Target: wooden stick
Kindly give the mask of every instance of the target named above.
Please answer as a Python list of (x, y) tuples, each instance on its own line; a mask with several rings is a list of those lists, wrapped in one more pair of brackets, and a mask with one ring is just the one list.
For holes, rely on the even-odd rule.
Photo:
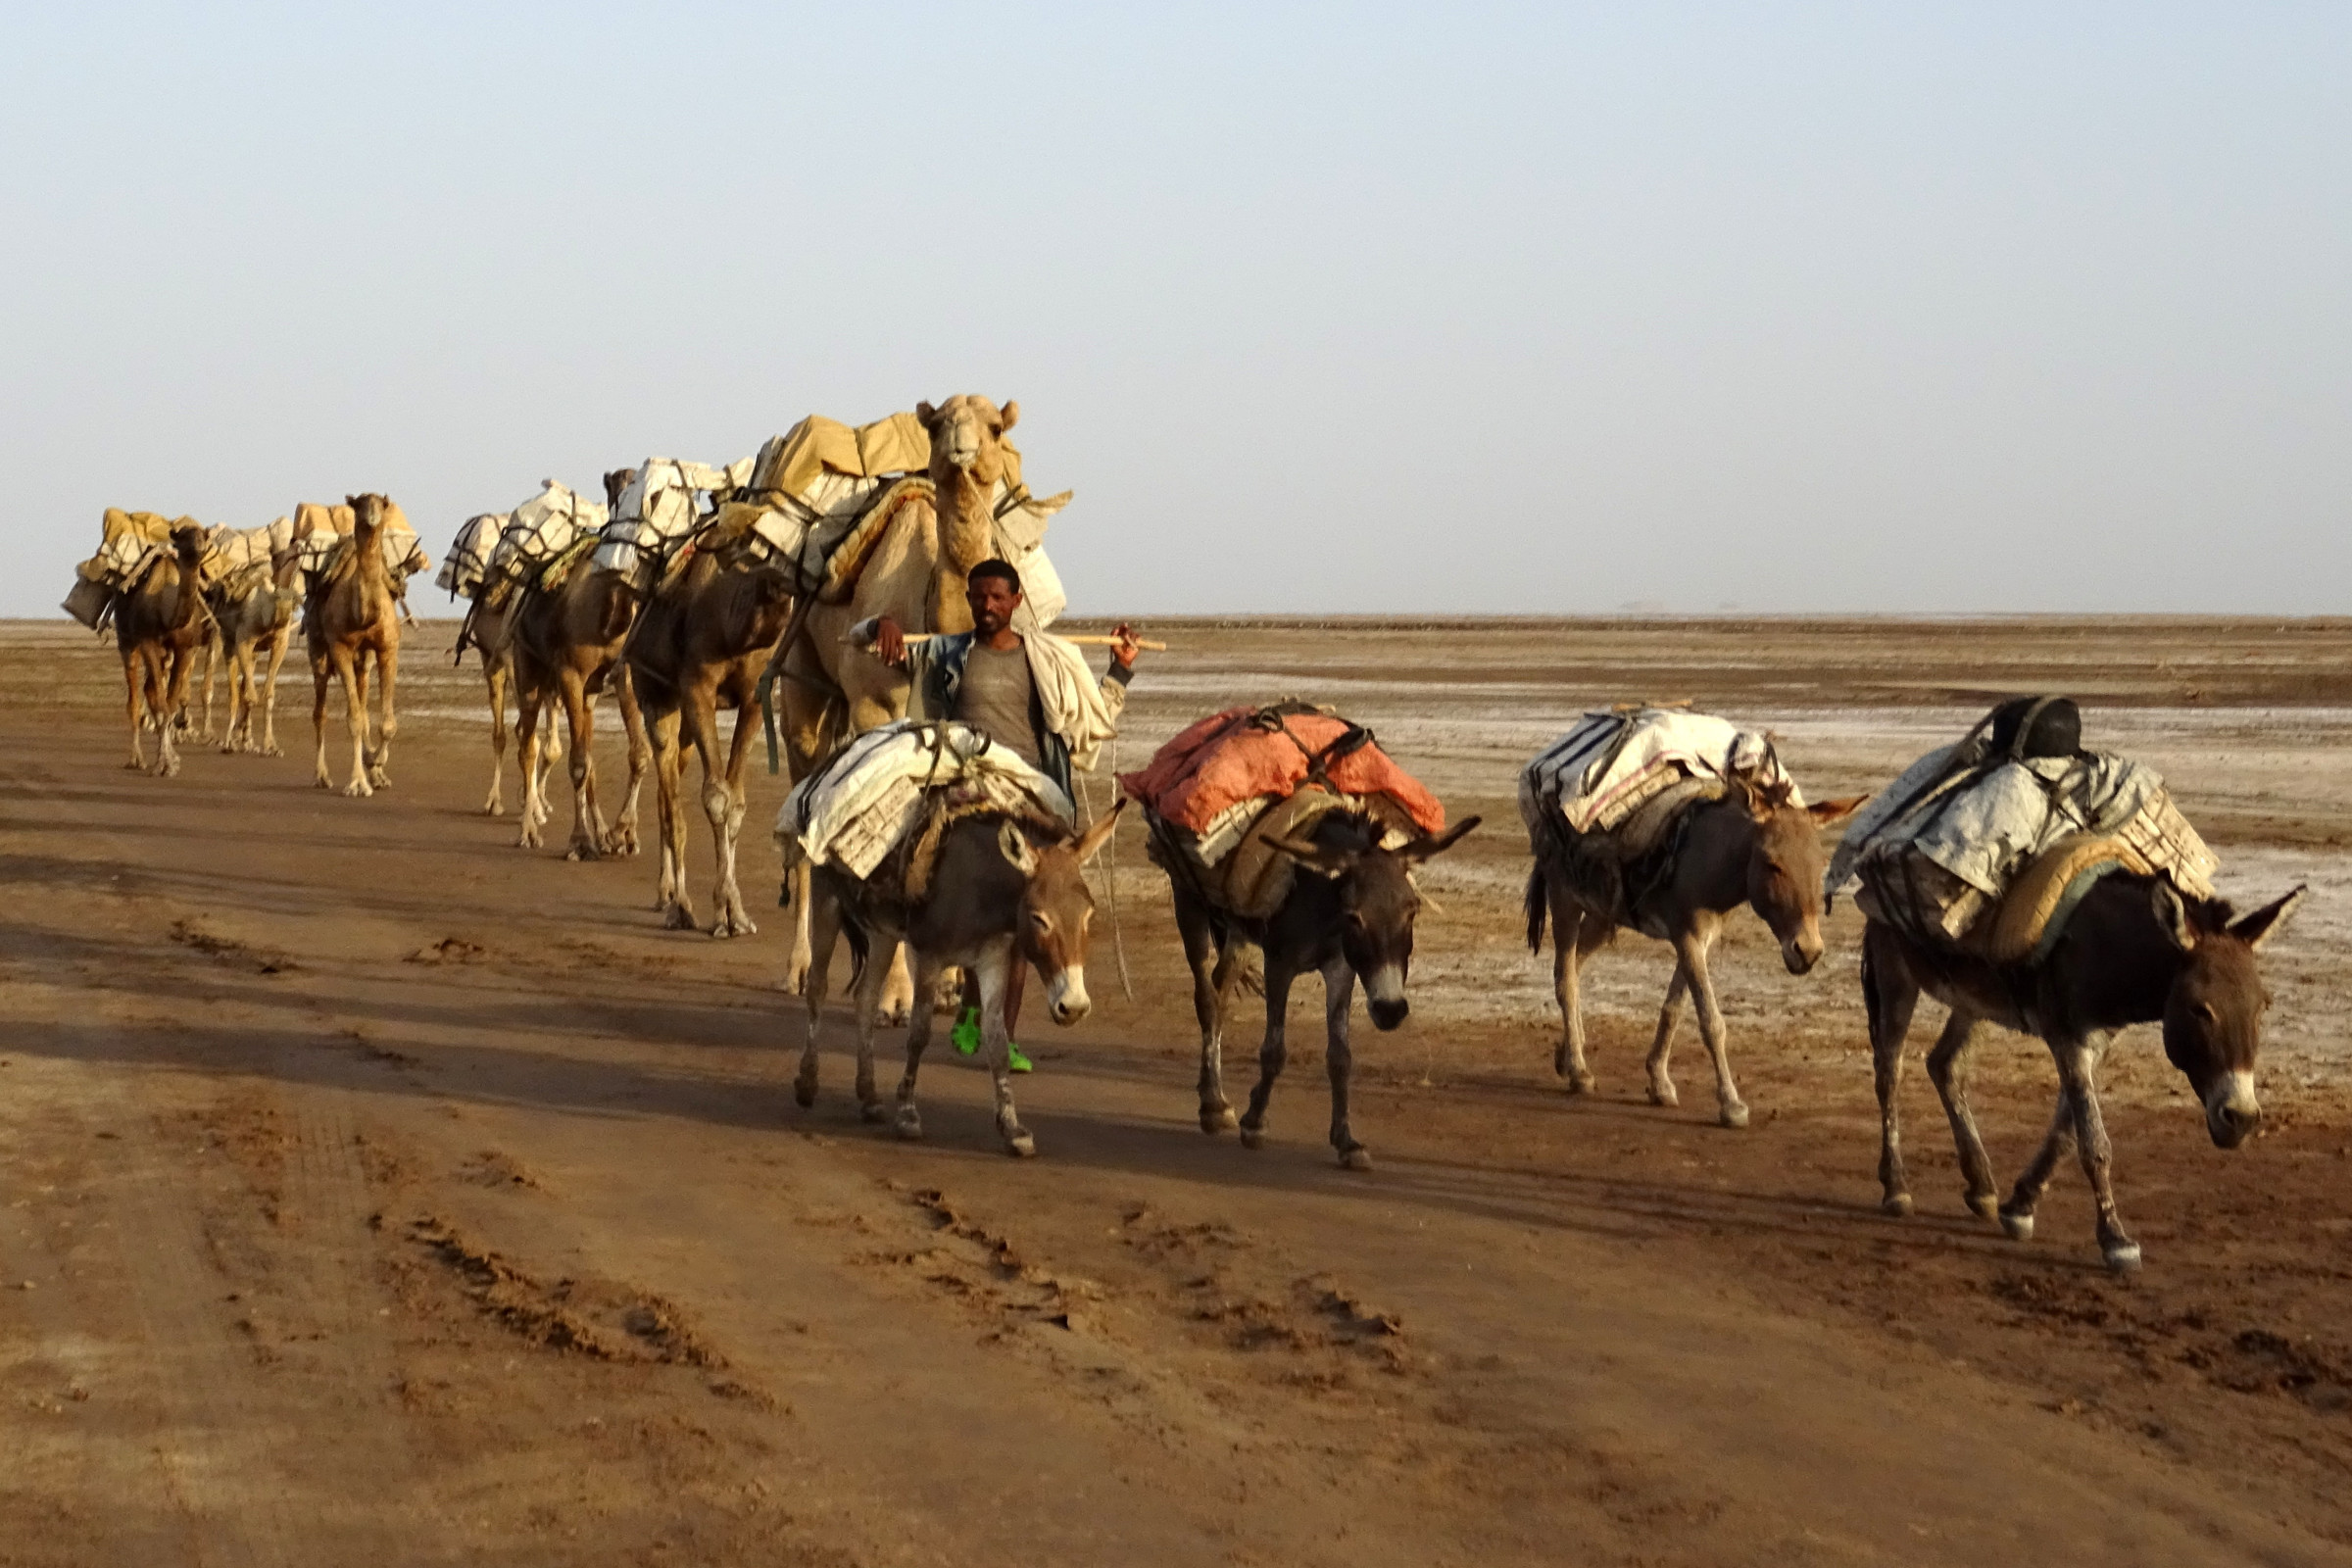
[[(1119, 639), (1107, 634), (1057, 634), (1049, 633), (1072, 644), (1084, 646), (1115, 646)], [(1144, 651), (1164, 652), (1169, 647), (1165, 642), (1137, 638), (1137, 646)]]

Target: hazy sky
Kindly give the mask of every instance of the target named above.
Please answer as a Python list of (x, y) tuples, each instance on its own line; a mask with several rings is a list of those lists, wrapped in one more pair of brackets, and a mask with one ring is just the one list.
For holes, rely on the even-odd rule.
[(110, 504), (245, 524), (368, 487), (400, 499), (436, 557), (461, 518), (655, 453), (725, 463), (812, 411), (855, 422), (966, 390), (1020, 400), (1029, 479), (1078, 494), (1048, 539), (1078, 612), (2144, 609), (2338, 612), (2352, 551), (2352, 7), (2157, 4), (1219, 7), (10, 6), (0, 25), (10, 82), (0, 97), (0, 453), (11, 478), (0, 614), (52, 614)]

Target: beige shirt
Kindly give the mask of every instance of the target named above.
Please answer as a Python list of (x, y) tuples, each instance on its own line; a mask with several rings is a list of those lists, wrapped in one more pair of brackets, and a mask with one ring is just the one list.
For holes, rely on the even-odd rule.
[(1025, 648), (997, 651), (975, 643), (968, 651), (955, 717), (983, 731), (997, 744), (1014, 753), (1033, 767), (1044, 766), (1032, 712), (1034, 684)]

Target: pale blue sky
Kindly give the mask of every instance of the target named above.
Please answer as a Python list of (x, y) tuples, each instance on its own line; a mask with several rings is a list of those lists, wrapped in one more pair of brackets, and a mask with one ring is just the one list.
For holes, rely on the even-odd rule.
[(0, 614), (52, 613), (109, 503), (244, 524), (367, 487), (400, 499), (437, 556), (461, 518), (655, 453), (724, 463), (813, 410), (855, 422), (963, 390), (1018, 399), (1032, 483), (1078, 492), (1048, 540), (1079, 612), (1178, 611), (2041, 610), (2342, 610), (2352, 454), (2352, 7), (2005, 4), (1953, 5), (1407, 7), (11, 7), (0, 26), (10, 81), (0, 97), (0, 454), (12, 477)]

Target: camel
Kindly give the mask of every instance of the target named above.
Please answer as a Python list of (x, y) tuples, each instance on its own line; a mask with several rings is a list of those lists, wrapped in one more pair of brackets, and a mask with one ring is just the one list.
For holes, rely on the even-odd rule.
[[(963, 589), (969, 569), (994, 555), (992, 502), (1006, 466), (1004, 435), (1018, 422), (1018, 402), (1006, 401), (1001, 409), (985, 397), (958, 394), (938, 407), (918, 402), (915, 416), (932, 437), (929, 469), (935, 496), (902, 506), (843, 605), (814, 604), (806, 612), (806, 634), (779, 654), (790, 771), (795, 781), (808, 775), (845, 740), (906, 714), (909, 692), (904, 674), (846, 643), (848, 629), (870, 617), (888, 614), (909, 634), (967, 632), (973, 627)], [(806, 865), (793, 870), (796, 931), (785, 988), (805, 991), (812, 958)], [(903, 953), (893, 958), (882, 1004), (893, 1020), (904, 1016), (912, 991)]]
[[(397, 729), (395, 694), (400, 637), (399, 601), (379, 544), (390, 505), (383, 495), (371, 493), (346, 498), (353, 511), (353, 527), (337, 562), (320, 575), (306, 604), (305, 629), (315, 685), (316, 781), (319, 788), (333, 788), (326, 756), (325, 719), (329, 674), (342, 682), (353, 748), (350, 780), (342, 793), (363, 798), (389, 786), (388, 760)], [(381, 721), (372, 738), (368, 708), (368, 662), (371, 659), (381, 689)]]
[[(526, 582), (506, 626), (506, 651), (512, 659), (521, 708), (519, 749), (526, 793), (519, 844), (524, 848), (539, 848), (541, 827), (548, 816), (539, 753), (538, 721), (553, 700), (560, 700), (568, 722), (575, 818), (565, 858), (575, 860), (638, 853), (637, 805), (652, 752), (623, 654), (640, 603), (622, 575), (579, 560), (552, 593)], [(628, 740), (628, 780), (621, 809), (609, 829), (598, 805), (592, 748), (594, 700), (609, 682), (615, 689)], [(623, 468), (604, 475), (610, 506), (615, 507), (635, 471)]]
[[(207, 536), (201, 526), (185, 521), (172, 530), (172, 555), (159, 557), (116, 599), (114, 623), (124, 673), (130, 747), (129, 767), (167, 777), (176, 775), (181, 762), (173, 738), (174, 720), (184, 707), (193, 655), (212, 635), (212, 618), (198, 584)], [(144, 722), (152, 722), (159, 736), (157, 759), (151, 765), (143, 755), (139, 732)]]
[[(1851, 816), (1868, 797), (1795, 806), (1792, 785), (1740, 775), (1733, 779), (1730, 797), (1690, 806), (1673, 867), (1663, 885), (1644, 891), (1631, 916), (1672, 945), (1677, 958), (1645, 1067), (1651, 1103), (1671, 1107), (1680, 1102), (1670, 1075), (1671, 1051), (1687, 995), (1694, 1000), (1699, 1029), (1716, 1073), (1719, 1122), (1726, 1128), (1744, 1128), (1750, 1119), (1730, 1068), (1725, 1026), (1707, 960), (1726, 915), (1748, 903), (1780, 942), (1785, 968), (1798, 976), (1810, 971), (1822, 955), (1824, 855), (1816, 831)], [(1575, 1093), (1590, 1093), (1595, 1082), (1586, 1060), (1580, 988), (1581, 962), (1611, 940), (1628, 911), (1594, 907), (1568, 867), (1566, 848), (1547, 832), (1540, 841), (1524, 901), (1530, 952), (1540, 952), (1547, 913), (1553, 930), (1555, 992), (1564, 1026), (1553, 1066)]]
[[(277, 676), (290, 643), (297, 610), (302, 601), (299, 552), (289, 549), (271, 554), (267, 571), (257, 568), (222, 584), (208, 597), (218, 629), (219, 661), (227, 664), (228, 724), (220, 749), (223, 754), (248, 753), (273, 757), (283, 755), (273, 735)], [(263, 736), (258, 746), (253, 736), (253, 714), (258, 700), (263, 711)], [(211, 733), (211, 672), (208, 666), (205, 703), (207, 736)], [(263, 646), (268, 648), (267, 673), (256, 678)]]

